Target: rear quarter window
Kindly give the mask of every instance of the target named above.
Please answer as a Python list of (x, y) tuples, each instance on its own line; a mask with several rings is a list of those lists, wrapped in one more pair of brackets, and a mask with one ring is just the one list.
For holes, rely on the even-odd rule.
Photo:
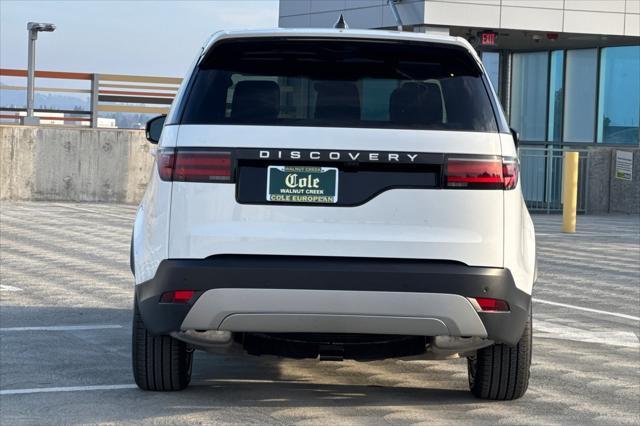
[(213, 47), (195, 70), (194, 79), (184, 105), (181, 124), (219, 124), (420, 129), (497, 132), (497, 125), (491, 102), (479, 67), (469, 53), (462, 47), (427, 43), (323, 39), (271, 39), (242, 39), (223, 41)]

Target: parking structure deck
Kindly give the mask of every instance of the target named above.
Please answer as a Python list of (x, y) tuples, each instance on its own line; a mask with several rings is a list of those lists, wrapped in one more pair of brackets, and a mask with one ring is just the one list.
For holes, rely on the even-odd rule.
[(534, 215), (538, 242), (539, 279), (534, 292), (534, 350), (529, 392), (519, 401), (494, 403), (475, 400), (467, 390), (466, 360), (426, 361), (392, 360), (366, 363), (281, 360), (270, 357), (196, 355), (192, 385), (179, 393), (147, 393), (134, 388), (130, 367), (130, 327), (133, 287), (128, 261), (130, 234), (136, 208), (130, 205), (2, 202), (0, 212), (0, 412), (1, 424), (142, 423), (182, 424), (186, 423), (325, 424), (455, 424), (472, 422), (478, 424), (640, 424), (640, 218), (629, 216), (579, 216), (577, 234), (560, 233), (561, 216)]

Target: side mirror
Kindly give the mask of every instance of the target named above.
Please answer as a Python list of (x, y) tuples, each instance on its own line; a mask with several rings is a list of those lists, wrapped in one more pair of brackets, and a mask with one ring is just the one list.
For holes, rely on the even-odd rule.
[(145, 132), (147, 140), (151, 143), (156, 144), (159, 142), (164, 124), (166, 119), (166, 115), (160, 115), (162, 116), (155, 117), (149, 120), (146, 124)]
[(516, 148), (518, 147), (520, 138), (518, 132), (512, 128), (510, 128), (510, 129)]

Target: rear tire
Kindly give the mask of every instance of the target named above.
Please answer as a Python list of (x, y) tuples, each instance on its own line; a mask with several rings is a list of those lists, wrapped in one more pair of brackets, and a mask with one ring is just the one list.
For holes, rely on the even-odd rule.
[(173, 391), (185, 389), (191, 380), (192, 352), (185, 343), (166, 335), (153, 335), (147, 329), (139, 313), (137, 302), (134, 302), (134, 309), (132, 339), (132, 363), (135, 382), (140, 389), (154, 391)]
[(476, 355), (468, 358), (468, 370), (470, 391), (478, 398), (493, 400), (513, 400), (522, 397), (527, 391), (530, 374), (532, 347), (531, 312), (522, 336), (516, 346), (497, 344), (478, 350)]

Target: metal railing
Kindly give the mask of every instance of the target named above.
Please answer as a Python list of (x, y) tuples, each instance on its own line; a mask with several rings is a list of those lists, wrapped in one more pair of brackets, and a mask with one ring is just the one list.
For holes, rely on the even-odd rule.
[[(84, 94), (89, 96), (88, 109), (73, 109), (37, 108), (35, 110), (41, 118), (60, 122), (64, 124), (81, 125), (85, 122), (93, 127), (98, 127), (99, 112), (117, 113), (166, 114), (176, 94), (182, 79), (171, 77), (65, 72), (51, 71), (36, 71), (35, 78), (60, 79), (75, 81), (75, 85), (84, 86), (79, 88), (69, 87), (63, 87), (35, 86), (35, 92)], [(0, 106), (0, 119), (11, 120), (16, 123), (24, 116), (20, 113), (26, 112), (26, 107)], [(21, 69), (0, 69), (0, 77), (15, 77), (27, 79), (27, 70)], [(27, 89), (26, 85), (0, 85), (0, 95), (4, 90), (25, 91), (25, 101)], [(50, 113), (51, 117), (45, 117), (46, 113)]]
[(588, 159), (589, 152), (587, 149), (563, 148), (555, 146), (537, 147), (521, 146), (519, 149), (520, 169), (523, 193), (529, 211), (550, 213), (562, 211), (562, 186), (563, 156), (565, 151), (579, 151), (578, 190), (578, 197), (577, 212), (582, 213), (587, 213), (588, 206), (587, 204), (589, 164)]

